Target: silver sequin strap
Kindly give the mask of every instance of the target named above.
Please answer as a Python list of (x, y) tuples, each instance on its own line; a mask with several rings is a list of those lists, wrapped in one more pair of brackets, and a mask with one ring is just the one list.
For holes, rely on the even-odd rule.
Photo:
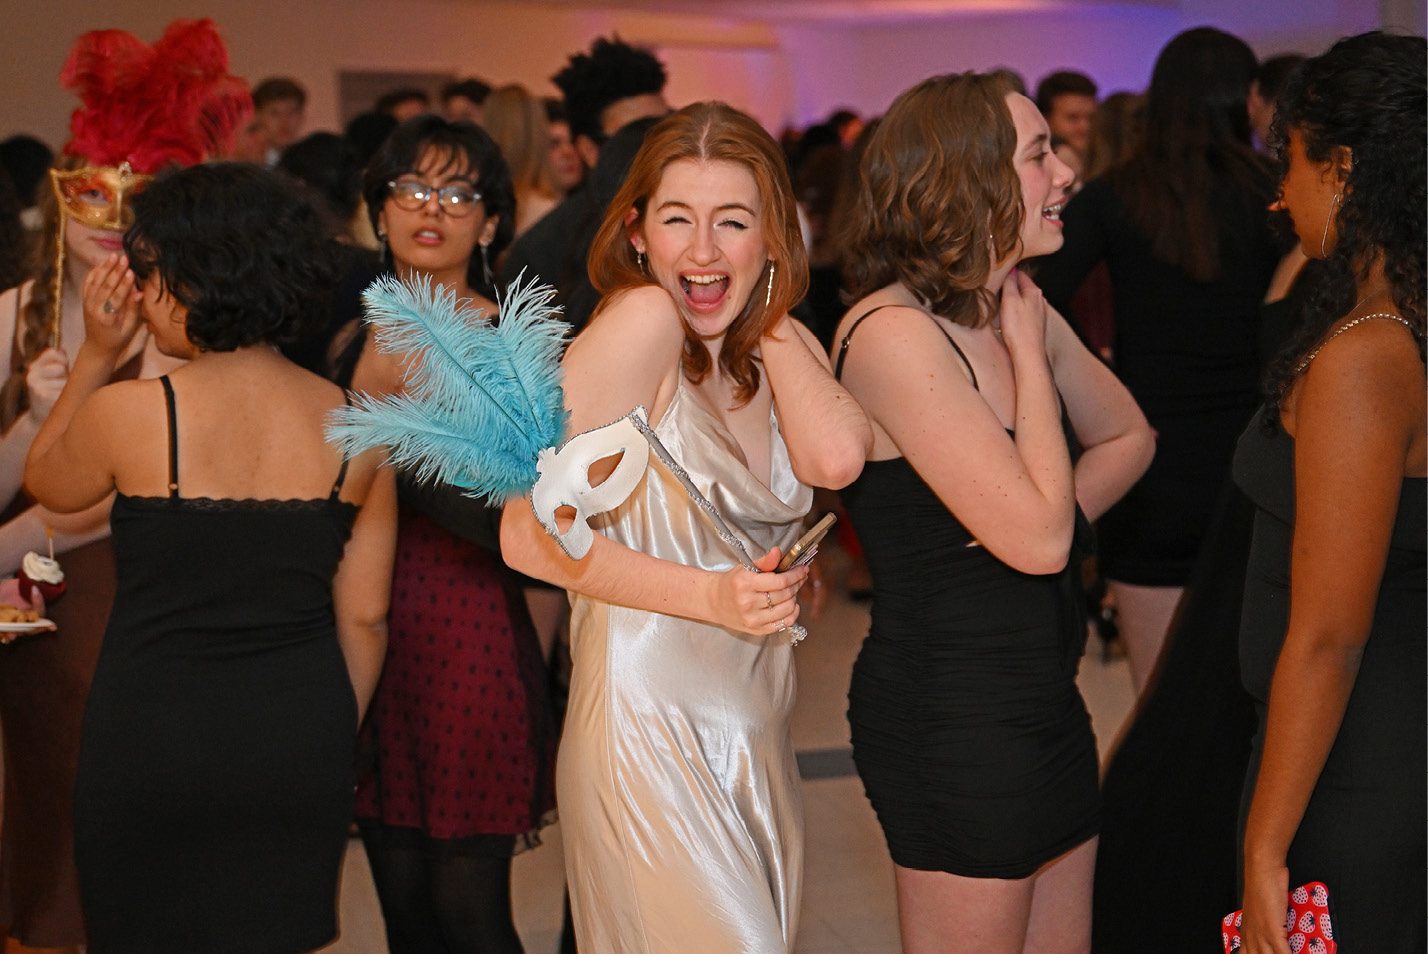
[(1322, 342), (1302, 360), (1295, 370), (1296, 375), (1303, 372), (1325, 346), (1335, 338), (1359, 324), (1374, 319), (1385, 319), (1399, 322), (1409, 329), (1411, 333), (1417, 334), (1412, 324), (1401, 316), (1389, 313), (1374, 313), (1362, 316), (1344, 324)]

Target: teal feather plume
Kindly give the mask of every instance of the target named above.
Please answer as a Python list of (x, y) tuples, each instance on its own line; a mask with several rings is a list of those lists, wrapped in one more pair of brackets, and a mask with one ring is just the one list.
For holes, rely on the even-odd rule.
[(424, 479), (451, 484), (472, 494), (502, 501), (526, 494), (537, 478), (537, 454), (564, 441), (568, 414), (564, 407), (559, 360), (568, 326), (557, 317), (553, 288), (516, 279), (503, 299), (499, 323), (462, 308), (452, 292), (423, 278), (406, 283), (385, 275), (364, 292), (368, 323), (379, 347), (387, 351), (412, 355), (403, 393), (377, 398), (360, 395), (352, 406), (335, 410), (325, 432), (349, 456), (380, 445), (388, 447), (392, 462)]

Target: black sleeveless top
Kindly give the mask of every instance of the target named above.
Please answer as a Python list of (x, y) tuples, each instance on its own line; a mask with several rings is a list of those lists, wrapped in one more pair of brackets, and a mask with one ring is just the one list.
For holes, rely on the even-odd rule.
[(334, 937), (336, 884), (351, 815), (357, 704), (336, 633), (332, 586), (358, 507), (339, 499), (346, 462), (326, 498), (289, 500), (181, 497), (173, 390), (163, 377), (169, 417), (169, 479), (167, 496), (116, 496), (111, 517), (118, 584), (85, 715), (74, 800), (77, 863), (91, 949), (134, 954), (198, 954), (229, 950), (273, 954), (318, 948)]
[[(940, 572), (950, 572), (955, 567), (993, 563), (1009, 574), (1027, 576), (1005, 565), (985, 550), (902, 456), (866, 463), (861, 474), (842, 494), (868, 559), (877, 595), (873, 609), (875, 632), (879, 616), (892, 612), (911, 618), (922, 618), (930, 602), (926, 576), (937, 568), (928, 566), (928, 554), (922, 547), (908, 547), (909, 540), (936, 540), (936, 548), (949, 563)], [(1094, 531), (1078, 505), (1068, 570), (1050, 576), (1060, 578), (1067, 601), (1080, 601), (1079, 572), (1068, 572), (1094, 550)], [(1078, 610), (1063, 621), (1067, 658), (1079, 658), (1086, 638), (1083, 614)], [(866, 318), (886, 306), (874, 307), (854, 321), (840, 343), (833, 374), (840, 378), (853, 333)], [(973, 387), (980, 390), (974, 367), (955, 340), (939, 326), (939, 330), (967, 369)], [(1063, 405), (1062, 426), (1073, 460), (1079, 455), (1079, 446)]]

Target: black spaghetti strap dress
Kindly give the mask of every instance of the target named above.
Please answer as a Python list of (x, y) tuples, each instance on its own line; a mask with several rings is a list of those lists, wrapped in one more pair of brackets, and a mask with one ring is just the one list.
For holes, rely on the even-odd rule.
[(163, 379), (169, 412), (170, 478), (168, 497), (116, 496), (111, 519), (118, 580), (114, 604), (84, 717), (75, 800), (76, 853), (91, 954), (285, 954), (316, 949), (336, 937), (336, 884), (351, 819), (356, 702), (335, 632), (331, 585), (358, 508), (339, 500), (345, 461), (328, 498), (308, 500), (242, 500), (181, 497), (179, 491), (177, 438), (172, 387)]
[[(848, 704), (854, 759), (896, 864), (910, 869), (944, 871), (967, 877), (1014, 879), (1030, 876), (1042, 865), (1096, 835), (1098, 821), (1097, 750), (1087, 710), (1074, 682), (1086, 634), (1076, 552), (1061, 573), (1034, 576), (1012, 569), (981, 547), (903, 457), (868, 462), (843, 497), (868, 559), (874, 591), (871, 627), (853, 668)], [(1077, 548), (1086, 548), (1090, 527), (1077, 510)], [(836, 370), (839, 374), (856, 322), (843, 341)], [(972, 368), (949, 335), (948, 340), (971, 372)]]

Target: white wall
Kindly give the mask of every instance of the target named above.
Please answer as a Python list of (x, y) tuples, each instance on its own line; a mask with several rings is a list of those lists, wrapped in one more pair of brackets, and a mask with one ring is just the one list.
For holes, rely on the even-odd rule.
[(1158, 48), (1183, 27), (1171, 9), (1121, 5), (1064, 11), (1028, 10), (1024, 12), (959, 16), (936, 23), (904, 23), (846, 28), (797, 27), (780, 30), (781, 37), (800, 63), (836, 63), (838, 70), (796, 69), (799, 85), (795, 95), (802, 121), (826, 115), (839, 106), (848, 106), (864, 114), (882, 113), (897, 94), (919, 80), (935, 74), (1008, 67), (1020, 72), (1033, 90), (1039, 78), (1057, 69), (1076, 69), (1093, 77), (1104, 92), (1144, 89)]
[(1178, 30), (1206, 23), (1239, 33), (1263, 54), (1295, 48), (1314, 53), (1337, 35), (1373, 28), (1380, 22), (1379, 2), (1397, 10), (1409, 0), (1180, 0), (1176, 4), (1076, 3), (1071, 10), (1027, 7), (1017, 12), (950, 15), (933, 20), (812, 25), (765, 23), (698, 15), (542, 7), (508, 0), (250, 0), (131, 0), (7, 0), (5, 52), (0, 58), (0, 136), (29, 131), (58, 146), (67, 138), (67, 119), (76, 99), (58, 87), (57, 75), (74, 37), (85, 28), (123, 27), (150, 41), (176, 16), (210, 15), (217, 21), (227, 41), (235, 73), (253, 80), (280, 73), (297, 77), (310, 91), (309, 129), (337, 127), (337, 72), (344, 69), (430, 70), (479, 75), (495, 83), (522, 82), (539, 94), (554, 92), (547, 79), (595, 36), (617, 31), (627, 40), (656, 46), (671, 69), (670, 100), (677, 105), (700, 98), (722, 98), (747, 110), (775, 131), (787, 123), (808, 124), (845, 105), (866, 113), (880, 112), (900, 90), (933, 73), (1010, 65), (1032, 82), (1055, 68), (1079, 68), (1096, 78), (1106, 92), (1144, 86), (1156, 52)]

